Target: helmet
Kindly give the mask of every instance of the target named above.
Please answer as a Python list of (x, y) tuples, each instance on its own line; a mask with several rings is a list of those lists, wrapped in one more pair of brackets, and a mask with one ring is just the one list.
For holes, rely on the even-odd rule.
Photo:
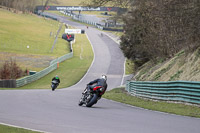
[(58, 75), (56, 75), (55, 78), (58, 79), (59, 79)]
[(101, 78), (105, 80), (107, 80), (107, 76), (106, 75), (102, 75)]

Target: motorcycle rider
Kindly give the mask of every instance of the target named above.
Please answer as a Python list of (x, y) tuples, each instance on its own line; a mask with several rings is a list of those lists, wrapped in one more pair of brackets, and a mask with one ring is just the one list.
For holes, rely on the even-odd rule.
[(56, 76), (52, 78), (52, 81), (55, 80), (59, 83), (58, 84), (60, 83), (60, 80), (57, 74)]
[[(56, 89), (60, 82), (60, 80), (57, 74), (53, 79), (52, 77), (52, 83), (51, 88), (52, 86), (52, 91), (54, 91)], [(56, 81), (56, 83), (53, 83), (53, 81)], [(54, 84), (54, 85), (53, 86), (53, 84)]]
[(107, 87), (107, 81), (106, 83), (107, 79), (107, 76), (106, 75), (102, 75), (101, 77), (92, 81), (88, 84), (87, 83), (87, 88), (89, 92), (95, 87), (98, 86), (102, 86), (104, 90), (104, 93), (106, 91)]
[[(97, 101), (101, 99), (101, 97), (105, 92), (107, 88), (107, 82), (106, 84), (107, 78), (107, 76), (106, 75), (102, 75), (101, 77), (92, 81), (87, 84), (87, 86), (84, 91), (83, 91), (81, 100), (79, 102), (79, 106), (83, 106), (81, 105), (86, 104), (87, 107), (91, 107), (92, 105), (97, 103)], [(93, 91), (94, 86), (95, 87), (98, 87), (100, 91), (101, 91), (99, 95), (95, 95), (94, 94), (95, 98), (97, 98), (96, 101), (91, 102), (93, 103), (88, 104), (88, 102), (90, 102)], [(99, 96), (97, 97), (95, 96)]]

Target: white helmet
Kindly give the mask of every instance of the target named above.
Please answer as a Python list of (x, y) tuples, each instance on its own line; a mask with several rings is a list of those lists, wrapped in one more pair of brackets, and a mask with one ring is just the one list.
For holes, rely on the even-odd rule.
[(101, 78), (105, 80), (107, 80), (107, 76), (106, 75), (102, 75)]

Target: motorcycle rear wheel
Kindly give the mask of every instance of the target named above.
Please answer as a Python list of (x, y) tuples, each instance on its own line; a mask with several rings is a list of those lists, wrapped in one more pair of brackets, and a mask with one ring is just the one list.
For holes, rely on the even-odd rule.
[(90, 107), (96, 103), (98, 98), (97, 94), (93, 94), (93, 96), (89, 102), (87, 103), (86, 104), (87, 107)]

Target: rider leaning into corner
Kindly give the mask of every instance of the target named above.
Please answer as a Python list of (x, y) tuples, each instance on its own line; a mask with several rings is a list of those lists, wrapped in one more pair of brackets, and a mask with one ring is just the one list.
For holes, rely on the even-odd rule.
[(101, 86), (105, 89), (104, 93), (106, 91), (107, 87), (107, 81), (106, 83), (107, 79), (107, 76), (106, 75), (102, 75), (101, 77), (92, 81), (88, 84), (87, 85), (88, 91), (89, 91), (95, 87), (97, 86)]
[(56, 76), (52, 78), (52, 81), (55, 80), (59, 83), (60, 83), (60, 79), (57, 74)]

